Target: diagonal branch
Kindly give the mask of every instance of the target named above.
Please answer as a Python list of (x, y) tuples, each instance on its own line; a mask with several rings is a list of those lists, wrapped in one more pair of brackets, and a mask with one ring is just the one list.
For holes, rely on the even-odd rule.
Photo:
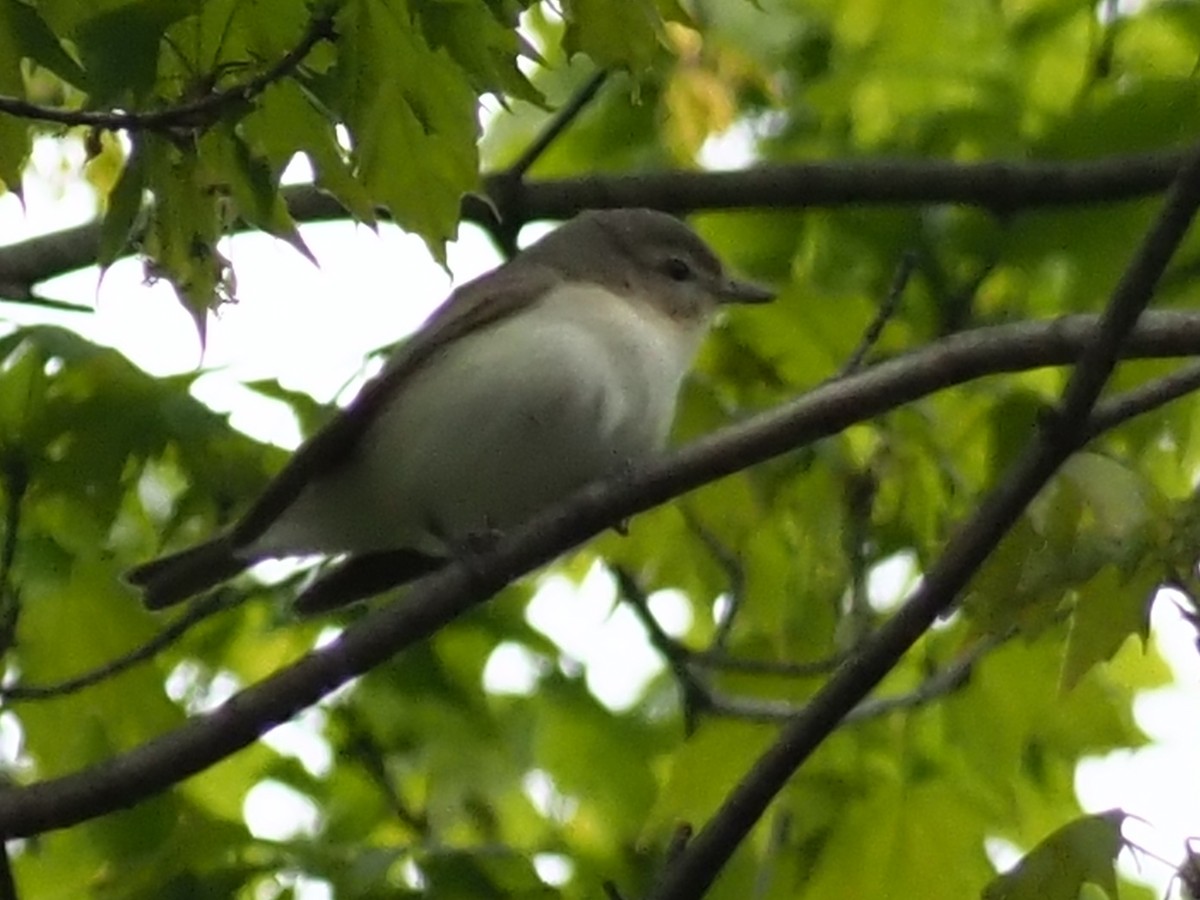
[(520, 156), (504, 173), (507, 178), (518, 181), (524, 178), (530, 168), (545, 152), (592, 100), (606, 81), (609, 74), (607, 70), (599, 70), (591, 77), (549, 121), (546, 127)]
[[(1072, 364), (1099, 329), (1095, 316), (1075, 316), (1052, 323), (1023, 323), (962, 334), (815, 389), (810, 394), (696, 442), (619, 480), (594, 484), (512, 533), (467, 565), (453, 564), (414, 585), (400, 602), (382, 606), (359, 619), (336, 640), (243, 691), (212, 712), (189, 720), (177, 729), (83, 771), (25, 787), (0, 790), (0, 837), (19, 837), (69, 825), (134, 804), (245, 747), (276, 724), (485, 601), (503, 585), (623, 519), (718, 478), (829, 435), (933, 391), (986, 375), (1041, 366)], [(1200, 354), (1200, 315), (1174, 312), (1148, 315), (1125, 348), (1130, 355), (1173, 356)], [(816, 704), (819, 724), (829, 723), (860, 699), (867, 688), (854, 685), (866, 654), (845, 665), (829, 684), (840, 684), (835, 711), (828, 712), (829, 697)], [(846, 679), (851, 677), (853, 701), (845, 705)], [(891, 622), (906, 621), (911, 613), (898, 613)]]
[(858, 345), (834, 377), (843, 377), (863, 368), (868, 356), (878, 343), (887, 324), (897, 312), (905, 290), (917, 265), (918, 257), (914, 251), (909, 250), (904, 252), (897, 266), (888, 290), (873, 319), (864, 333)]
[(1194, 150), (1173, 184), (1161, 212), (1124, 273), (1094, 331), (1086, 341), (1059, 407), (972, 516), (957, 530), (940, 557), (902, 607), (863, 646), (859, 652), (840, 667), (799, 716), (783, 728), (775, 744), (764, 753), (649, 895), (655, 900), (686, 900), (704, 895), (734, 851), (794, 773), (855, 706), (859, 704), (938, 617), (951, 608), (963, 587), (1054, 473), (1089, 437), (1086, 425), (1097, 398), (1118, 359), (1122, 346), (1148, 303), (1167, 264), (1188, 230), (1200, 201), (1200, 151)]
[(221, 115), (227, 107), (240, 102), (247, 102), (296, 69), (319, 42), (335, 38), (332, 15), (322, 14), (312, 19), (299, 42), (270, 67), (244, 82), (211, 92), (196, 100), (152, 111), (128, 112), (117, 110), (71, 110), (35, 104), (16, 97), (0, 96), (0, 112), (22, 118), (71, 126), (85, 126), (110, 130), (159, 131), (205, 127)]
[(528, 221), (521, 210), (525, 174), (574, 121), (594, 98), (608, 78), (608, 71), (602, 69), (593, 74), (585, 83), (550, 119), (545, 127), (511, 166), (490, 178), (487, 189), (491, 216), (479, 223), (487, 229), (506, 258), (511, 258), (518, 250), (517, 239), (524, 224)]

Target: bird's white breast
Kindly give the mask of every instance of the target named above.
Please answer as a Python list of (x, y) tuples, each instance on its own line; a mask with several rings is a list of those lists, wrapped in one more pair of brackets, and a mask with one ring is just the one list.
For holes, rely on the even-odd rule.
[(445, 552), (447, 543), (486, 530), (508, 528), (589, 481), (654, 452), (664, 443), (673, 418), (677, 393), (707, 323), (679, 324), (642, 302), (614, 295), (599, 286), (564, 285), (550, 292), (535, 305), (471, 333), (439, 351), (408, 380), (367, 431), (354, 461), (308, 489), (256, 544), (256, 549), (278, 552), (336, 552), (413, 547), (431, 552)]

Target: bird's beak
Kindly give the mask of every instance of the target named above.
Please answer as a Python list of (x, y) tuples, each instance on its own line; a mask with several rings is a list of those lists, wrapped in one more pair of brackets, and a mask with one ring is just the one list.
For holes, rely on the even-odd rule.
[(759, 285), (753, 283), (732, 278), (725, 278), (719, 286), (716, 292), (719, 302), (724, 303), (745, 303), (756, 304), (769, 302), (775, 299), (775, 292)]

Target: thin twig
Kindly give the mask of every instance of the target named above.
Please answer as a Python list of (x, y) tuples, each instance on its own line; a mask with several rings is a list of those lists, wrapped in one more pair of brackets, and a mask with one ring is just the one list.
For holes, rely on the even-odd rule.
[(900, 711), (909, 710), (928, 705), (931, 701), (956, 692), (968, 683), (977, 664), (985, 656), (1017, 635), (1020, 629), (1012, 628), (1005, 632), (984, 637), (948, 665), (929, 677), (912, 691), (894, 696), (864, 700), (847, 715), (844, 721), (848, 723), (858, 723)]
[(66, 312), (93, 314), (96, 310), (92, 305), (69, 302), (46, 297), (34, 291), (27, 285), (20, 285), (14, 290), (10, 290), (8, 286), (0, 285), (0, 303), (36, 306), (42, 308)]
[(193, 602), (182, 615), (162, 628), (158, 633), (136, 648), (93, 669), (59, 682), (43, 685), (28, 685), (18, 684), (0, 688), (0, 702), (37, 701), (68, 695), (102, 682), (152, 658), (180, 638), (195, 625), (217, 612), (240, 602), (241, 597), (229, 590), (219, 590)]
[(848, 487), (845, 493), (845, 503), (847, 524), (843, 531), (843, 551), (849, 562), (851, 584), (849, 601), (842, 620), (846, 644), (854, 646), (866, 635), (874, 618), (869, 596), (867, 554), (869, 529), (872, 510), (877, 492), (876, 479), (868, 469), (851, 474), (848, 480)]
[(212, 92), (196, 100), (152, 111), (126, 112), (115, 110), (69, 110), (35, 104), (19, 98), (0, 95), (0, 112), (27, 119), (51, 122), (68, 126), (86, 126), (109, 130), (152, 131), (202, 127), (217, 118), (227, 105), (248, 101), (262, 92), (273, 83), (290, 74), (321, 40), (331, 40), (336, 37), (331, 14), (314, 16), (298, 44), (269, 68), (244, 82)]
[(632, 574), (622, 566), (613, 565), (611, 571), (617, 584), (618, 596), (628, 604), (645, 629), (651, 645), (663, 655), (679, 686), (685, 734), (693, 733), (698, 715), (710, 705), (710, 689), (698, 679), (688, 666), (688, 654), (681, 645), (665, 632), (649, 608), (647, 596)]
[(504, 176), (515, 181), (521, 180), (533, 165), (578, 116), (594, 97), (607, 80), (609, 74), (607, 70), (598, 70), (588, 80), (550, 119), (543, 130), (514, 163), (505, 170)]
[(29, 475), (24, 460), (13, 455), (3, 466), (3, 475), (6, 500), (5, 506), (3, 542), (0, 546), (0, 658), (14, 645), (20, 609), (20, 597), (12, 581), (12, 575), (17, 553), (23, 502), (29, 487)]
[(734, 657), (721, 650), (689, 651), (686, 659), (692, 666), (732, 672), (794, 678), (805, 678), (828, 674), (844, 659), (844, 655), (840, 654), (823, 659), (809, 662), (794, 662)]
[(1086, 425), (1086, 433), (1089, 440), (1120, 425), (1126, 421), (1149, 411), (1157, 409), (1200, 388), (1200, 362), (1193, 362), (1172, 373), (1105, 400), (1097, 404)]
[(612, 566), (611, 571), (617, 583), (618, 595), (629, 604), (647, 632), (647, 636), (652, 646), (662, 654), (678, 677), (706, 698), (710, 689), (696, 678), (690, 667), (771, 676), (799, 678), (828, 674), (840, 662), (841, 656), (804, 663), (733, 657), (716, 645), (704, 650), (692, 650), (665, 632), (648, 607), (646, 595), (630, 572), (621, 566)]
[[(989, 636), (979, 641), (957, 659), (929, 677), (911, 691), (887, 697), (864, 700), (843, 718), (843, 724), (858, 723), (897, 712), (918, 708), (957, 691), (967, 683), (975, 666), (982, 657), (1017, 634), (1016, 628), (1002, 634)], [(807, 703), (797, 704), (787, 701), (728, 695), (712, 690), (709, 694), (709, 711), (713, 714), (750, 721), (774, 723), (784, 723), (796, 720), (807, 709)]]
[(857, 371), (862, 367), (868, 355), (878, 342), (887, 324), (896, 313), (903, 295), (917, 264), (918, 258), (916, 253), (910, 250), (904, 253), (896, 268), (888, 291), (875, 316), (869, 325), (858, 346), (834, 377), (840, 378)]
[(707, 652), (718, 655), (727, 644), (745, 595), (746, 585), (745, 569), (736, 553), (729, 548), (707, 527), (687, 504), (681, 504), (681, 513), (686, 523), (724, 572), (727, 580), (728, 605), (716, 626), (712, 642)]
[(377, 739), (355, 711), (348, 706), (339, 707), (339, 713), (348, 732), (346, 747), (347, 754), (359, 763), (383, 794), (388, 806), (400, 823), (423, 838), (429, 838), (431, 833), (430, 823), (426, 815), (412, 810), (400, 794), (387, 770), (386, 756)]
[(599, 70), (551, 117), (543, 131), (539, 133), (517, 160), (505, 170), (491, 177), (483, 217), (479, 222), (488, 232), (505, 258), (511, 258), (518, 250), (517, 240), (522, 227), (532, 218), (526, 214), (523, 198), (525, 193), (524, 177), (533, 165), (581, 113), (606, 81), (608, 74), (606, 70)]

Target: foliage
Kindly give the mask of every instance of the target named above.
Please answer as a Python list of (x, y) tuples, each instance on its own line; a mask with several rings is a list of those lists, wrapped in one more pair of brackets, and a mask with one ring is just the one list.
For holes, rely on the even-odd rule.
[[(108, 0), (0, 0), (0, 94), (78, 113), (171, 112), (229, 90), (220, 105), (122, 133), (81, 118), (92, 154), (84, 173), (99, 195), (98, 266), (136, 249), (151, 276), (168, 278), (199, 324), (235, 287), (218, 241), (240, 221), (308, 251), (279, 183), (297, 153), (310, 161), (316, 182), (360, 222), (389, 216), (440, 252), (459, 222), (462, 196), (521, 157), (597, 65), (618, 73), (527, 171), (530, 179), (701, 167), (714, 138), (733, 126), (764, 163), (887, 157), (1067, 161), (1173, 147), (1198, 136), (1200, 8), (1167, 1), (1107, 19), (1084, 3), (809, 0), (715, 3), (483, 0)], [(701, 489), (589, 544), (553, 569), (577, 581), (620, 571), (625, 603), (678, 590), (691, 613), (684, 633), (658, 643), (668, 662), (627, 710), (604, 706), (562, 649), (529, 623), (524, 608), (546, 580), (526, 580), (321, 704), (317, 727), (334, 754), (328, 770), (304, 766), (264, 741), (134, 807), (26, 841), (13, 851), (21, 897), (284, 897), (298, 874), (330, 883), (335, 897), (595, 897), (607, 881), (629, 898), (647, 895), (680, 823), (703, 824), (776, 735), (778, 725), (732, 715), (716, 699), (801, 705), (822, 682), (787, 667), (846, 655), (888, 616), (901, 589), (872, 578), (903, 560), (924, 573), (1037, 429), (1068, 374), (1041, 367), (956, 386)], [(1149, 600), (1160, 585), (1194, 588), (1198, 403), (1191, 396), (1104, 434), (1058, 472), (971, 581), (959, 607), (889, 674), (880, 693), (919, 701), (838, 729), (794, 777), (712, 887), (710, 898), (1075, 897), (1090, 889), (1116, 897), (1120, 812), (1082, 818), (1072, 780), (1080, 758), (1142, 743), (1131, 701), (1168, 675), (1147, 641)], [(17, 785), (78, 771), (161, 735), (214, 703), (226, 687), (257, 682), (311, 650), (328, 623), (296, 622), (287, 611), (297, 581), (242, 584), (246, 594), (137, 665), (76, 692), (21, 694), (92, 669), (151, 640), (162, 624), (119, 579), (129, 564), (207, 536), (244, 506), (283, 460), (189, 396), (190, 377), (155, 379), (64, 329), (15, 328), (0, 340), (0, 504), (4, 512), (0, 646), (6, 657), (5, 722), (23, 741), (5, 776)], [(862, 340), (906, 251), (918, 262), (873, 354), (889, 357), (971, 328), (1101, 309), (1158, 206), (1146, 200), (1005, 212), (932, 203), (884, 209), (853, 205), (697, 217), (697, 223), (734, 267), (783, 286), (778, 303), (722, 322), (685, 390), (676, 432), (681, 443), (790, 398), (836, 373)], [(264, 781), (284, 785), (317, 804), (319, 832), (273, 841), (251, 836), (242, 818), (245, 796)], [(0, 180), (15, 190), (35, 133), (68, 137), (68, 125), (0, 112)], [(534, 691), (487, 693), (482, 673), (499, 648), (533, 661)], [(1156, 304), (1192, 308), (1200, 240), (1185, 241)], [(997, 878), (984, 843), (1000, 837), (1031, 853), (1014, 873)], [(1132, 389), (1172, 369), (1162, 360), (1121, 365), (1111, 389)], [(292, 403), (307, 430), (324, 415), (311, 400), (262, 382), (253, 388)], [(253, 94), (239, 91), (305, 42), (312, 48)], [(765, 673), (679, 656), (682, 645), (757, 664)], [(922, 685), (960, 663), (969, 678), (922, 699)], [(480, 134), (478, 98), (489, 93), (504, 103)], [(569, 874), (552, 888), (538, 873), (553, 856)]]

